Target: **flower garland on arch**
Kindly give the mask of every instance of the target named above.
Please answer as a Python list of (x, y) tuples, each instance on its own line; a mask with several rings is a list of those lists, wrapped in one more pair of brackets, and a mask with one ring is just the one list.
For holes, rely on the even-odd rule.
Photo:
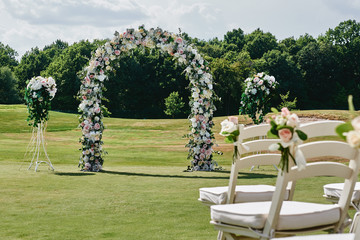
[(193, 46), (188, 44), (187, 41), (180, 36), (170, 32), (164, 31), (160, 28), (146, 30), (143, 25), (136, 30), (132, 29), (128, 29), (123, 33), (116, 32), (114, 38), (98, 48), (92, 56), (88, 66), (84, 68), (82, 82), (78, 95), (81, 102), (78, 109), (81, 114), (79, 118), (80, 126), (82, 130), (82, 137), (79, 139), (82, 145), (79, 166), (85, 171), (101, 171), (104, 160), (102, 156), (106, 153), (102, 147), (103, 143), (102, 138), (104, 129), (104, 125), (102, 121), (103, 115), (107, 110), (102, 104), (104, 87), (104, 82), (107, 78), (107, 73), (114, 70), (112, 63), (115, 59), (128, 56), (132, 49), (139, 47), (153, 48), (157, 48), (164, 53), (170, 54), (179, 65), (184, 67), (184, 72), (189, 80), (189, 86), (192, 98), (189, 103), (191, 107), (191, 114), (189, 115), (190, 125), (190, 133), (186, 135), (189, 139), (189, 143), (185, 146), (189, 148), (188, 159), (191, 159), (191, 166), (192, 170), (212, 170), (216, 163), (213, 160), (213, 144), (214, 135), (211, 130), (213, 126), (213, 113), (216, 109), (214, 103), (216, 96), (213, 89), (212, 77), (208, 64), (197, 51)]

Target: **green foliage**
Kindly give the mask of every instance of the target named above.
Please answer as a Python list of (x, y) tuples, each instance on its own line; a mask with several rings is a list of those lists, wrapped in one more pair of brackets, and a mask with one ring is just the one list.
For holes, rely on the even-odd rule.
[[(172, 60), (171, 56), (164, 55), (157, 49), (146, 49), (142, 50), (140, 48), (136, 49), (128, 56), (114, 61), (115, 72), (109, 75), (109, 81), (104, 82), (107, 90), (104, 94), (109, 101), (108, 106), (114, 117), (143, 118), (164, 118), (167, 116), (164, 112), (164, 99), (168, 97), (170, 92), (177, 92), (182, 99), (189, 99), (191, 93), (187, 88), (189, 81), (185, 78), (184, 69), (177, 64)], [(189, 108), (179, 113), (178, 117), (186, 117), (189, 112)]]
[(26, 81), (34, 76), (47, 75), (42, 73), (63, 50), (67, 48), (68, 44), (58, 39), (57, 41), (48, 46), (45, 46), (43, 50), (42, 50), (37, 47), (33, 48), (29, 51), (28, 51), (23, 55), (19, 64), (14, 71), (16, 77), (18, 81), (17, 86), (17, 90), (21, 98), (25, 97), (24, 96), (24, 90), (26, 86)]
[[(286, 52), (282, 52), (278, 50), (272, 50), (264, 54), (264, 55), (260, 60), (255, 63), (257, 69), (260, 71), (268, 72), (275, 76), (277, 81), (279, 82), (278, 93), (285, 93), (289, 91), (298, 96), (302, 96), (301, 101), (305, 101), (307, 89), (305, 84), (301, 76), (301, 71), (290, 55), (290, 54)], [(281, 102), (279, 95), (275, 95), (270, 101), (270, 105), (275, 106), (279, 105)], [(300, 103), (300, 108), (305, 104)]]
[(239, 29), (233, 29), (232, 31), (228, 31), (224, 36), (224, 43), (228, 45), (232, 44), (235, 46), (234, 50), (236, 50), (239, 52), (242, 50), (245, 43), (245, 38), (244, 33), (242, 29), (238, 28)]
[(276, 38), (270, 33), (269, 32), (265, 33), (261, 30), (259, 28), (247, 35), (245, 35), (245, 43), (244, 50), (248, 51), (249, 52), (252, 59), (256, 59), (260, 58), (267, 52), (274, 49), (277, 49), (278, 45)]
[[(304, 109), (347, 109), (346, 96), (352, 93), (355, 102), (360, 102), (360, 30), (360, 23), (353, 20), (348, 20), (340, 23), (334, 28), (315, 38), (306, 33), (298, 38), (290, 37), (279, 41), (270, 33), (258, 29), (246, 35), (240, 28), (229, 31), (224, 35), (224, 41), (217, 38), (207, 40), (195, 39), (183, 32), (183, 37), (196, 46), (210, 65), (215, 80), (214, 89), (222, 101), (216, 103), (217, 107), (216, 115), (236, 115), (242, 92), (241, 87), (243, 80), (252, 72), (268, 72), (275, 76), (280, 85), (278, 92), (284, 96), (289, 90), (297, 99), (297, 108)], [(105, 94), (110, 101), (107, 105), (113, 116), (144, 118), (161, 118), (166, 117), (163, 101), (169, 93), (177, 91), (183, 99), (188, 99), (190, 93), (186, 88), (188, 84), (183, 73), (183, 69), (176, 65), (170, 58), (160, 55), (157, 50), (141, 52), (136, 50), (131, 56), (120, 60), (116, 72), (105, 85), (109, 91)], [(42, 49), (35, 47), (25, 53), (18, 64), (16, 51), (0, 42), (0, 66), (7, 66), (14, 71), (18, 95), (23, 99), (26, 80), (39, 75), (47, 76), (52, 74), (59, 82), (59, 90), (58, 95), (53, 104), (54, 109), (65, 111), (76, 111), (77, 103), (74, 99), (80, 83), (76, 73), (84, 67), (91, 52), (105, 40), (96, 40), (87, 46), (75, 43), (70, 46), (60, 39)], [(270, 101), (272, 106), (279, 106), (282, 100), (279, 95), (275, 95)], [(68, 47), (73, 49), (62, 54)], [(151, 96), (149, 92), (157, 92)]]
[(53, 99), (52, 105), (54, 109), (65, 111), (76, 112), (78, 107), (79, 102), (74, 98), (79, 90), (81, 82), (77, 74), (89, 61), (90, 56), (92, 51), (96, 49), (98, 44), (83, 40), (63, 49), (51, 62), (42, 73), (45, 76), (51, 76), (57, 80), (57, 84), (58, 90), (56, 98)]
[(183, 101), (182, 97), (180, 97), (178, 92), (173, 92), (166, 98), (165, 99), (165, 107), (166, 107), (165, 111), (164, 111), (166, 115), (172, 116), (173, 118), (179, 114), (182, 113), (185, 103)]
[(281, 102), (279, 106), (277, 107), (280, 109), (284, 108), (285, 107), (289, 109), (290, 110), (294, 110), (296, 107), (297, 97), (295, 97), (293, 101), (288, 100), (290, 92), (289, 90), (286, 94), (279, 94), (280, 98), (281, 98)]
[(19, 102), (19, 98), (16, 89), (16, 82), (15, 77), (13, 73), (9, 67), (5, 66), (6, 67), (0, 67), (0, 103), (4, 103), (8, 104), (13, 103), (17, 103)]
[(18, 64), (18, 60), (17, 62), (16, 58), (18, 55), (18, 53), (13, 49), (11, 47), (0, 42), (0, 67), (8, 66), (12, 71)]
[(242, 79), (246, 78), (251, 68), (247, 64), (249, 63), (243, 62), (237, 62), (231, 63), (230, 61), (223, 58), (218, 58), (220, 59), (215, 59), (211, 62), (210, 66), (213, 76), (215, 84), (214, 89), (217, 94), (221, 100), (221, 104), (219, 103), (216, 111), (218, 115), (231, 115), (237, 111), (241, 97), (240, 93), (242, 92)]

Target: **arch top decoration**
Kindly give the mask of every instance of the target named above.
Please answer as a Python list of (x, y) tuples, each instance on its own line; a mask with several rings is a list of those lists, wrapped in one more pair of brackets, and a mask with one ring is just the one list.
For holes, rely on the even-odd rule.
[(106, 152), (102, 149), (103, 142), (102, 140), (104, 128), (103, 120), (103, 114), (106, 109), (102, 104), (104, 87), (104, 81), (108, 79), (107, 75), (110, 71), (114, 71), (114, 66), (113, 61), (118, 58), (125, 57), (134, 49), (139, 47), (144, 48), (157, 48), (163, 53), (171, 55), (178, 65), (183, 67), (185, 75), (189, 80), (189, 87), (191, 91), (191, 99), (189, 103), (191, 108), (191, 112), (188, 118), (190, 124), (189, 143), (185, 146), (189, 148), (188, 159), (191, 159), (192, 170), (212, 170), (216, 163), (213, 159), (213, 155), (214, 135), (211, 130), (213, 126), (213, 113), (216, 109), (214, 103), (216, 96), (213, 89), (213, 81), (207, 61), (203, 59), (194, 46), (190, 44), (180, 35), (165, 31), (160, 28), (146, 30), (143, 25), (136, 29), (128, 29), (123, 33), (116, 32), (114, 38), (98, 48), (92, 55), (88, 66), (84, 68), (82, 80), (78, 96), (81, 101), (78, 109), (80, 113), (79, 121), (82, 134), (80, 141), (82, 145), (79, 166), (85, 171), (101, 171), (104, 160), (103, 156)]

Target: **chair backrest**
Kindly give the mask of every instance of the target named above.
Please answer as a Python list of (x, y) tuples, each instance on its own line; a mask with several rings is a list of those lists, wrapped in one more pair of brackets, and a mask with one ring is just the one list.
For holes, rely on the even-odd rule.
[(276, 226), (288, 183), (296, 181), (300, 179), (319, 176), (332, 176), (344, 178), (344, 188), (338, 204), (341, 210), (340, 213), (340, 221), (333, 225), (336, 232), (340, 229), (345, 220), (357, 178), (360, 164), (359, 150), (351, 147), (346, 142), (334, 141), (319, 141), (302, 144), (298, 147), (304, 154), (305, 158), (324, 157), (332, 156), (348, 160), (349, 164), (325, 161), (308, 163), (305, 170), (299, 171), (295, 165), (287, 172), (279, 172), (277, 180), (275, 193), (274, 193), (268, 219), (264, 229), (264, 234), (269, 234)]
[(344, 121), (332, 120), (320, 120), (322, 121), (317, 121), (306, 123), (300, 125), (300, 129), (307, 134), (308, 138), (320, 137), (325, 136), (337, 136), (336, 132), (335, 131), (336, 127), (341, 124), (345, 122)]
[[(344, 123), (344, 121), (332, 120), (319, 120), (321, 121), (317, 121), (305, 123), (300, 125), (300, 130), (307, 134), (309, 140), (311, 141), (312, 138), (321, 137), (337, 136), (337, 134), (335, 130), (337, 126)], [(288, 185), (288, 189), (290, 189), (289, 194), (289, 200), (292, 200), (293, 197), (296, 184), (295, 180)], [(293, 165), (292, 161), (289, 165)]]
[[(235, 162), (233, 162), (229, 181), (229, 186), (227, 202), (228, 204), (234, 202), (236, 185), (237, 181), (238, 173), (240, 169), (249, 168), (255, 165), (277, 165), (280, 160), (280, 154), (276, 153), (271, 153), (267, 150), (271, 144), (280, 142), (280, 139), (267, 139), (267, 133), (271, 128), (270, 124), (263, 124), (246, 127), (240, 123), (238, 126), (240, 134), (237, 140), (240, 145), (245, 146), (239, 148), (239, 154)], [(345, 123), (342, 121), (322, 120), (313, 122), (301, 124), (300, 129), (307, 134), (309, 139), (310, 138), (325, 136), (336, 136), (335, 128), (340, 124)], [(292, 182), (287, 186), (290, 190), (288, 199), (292, 199), (294, 192), (296, 182)], [(250, 154), (247, 156), (243, 157), (244, 154)]]
[[(238, 173), (240, 169), (249, 168), (255, 165), (278, 165), (280, 158), (280, 154), (276, 153), (269, 153), (269, 146), (274, 143), (278, 143), (280, 139), (267, 139), (267, 133), (270, 129), (270, 124), (265, 124), (255, 125), (246, 127), (240, 123), (238, 126), (240, 133), (237, 140), (238, 144), (238, 149), (239, 153), (235, 161), (233, 162), (230, 176), (227, 203), (233, 203), (235, 196), (235, 190), (237, 181)], [(245, 153), (247, 156), (243, 157)]]

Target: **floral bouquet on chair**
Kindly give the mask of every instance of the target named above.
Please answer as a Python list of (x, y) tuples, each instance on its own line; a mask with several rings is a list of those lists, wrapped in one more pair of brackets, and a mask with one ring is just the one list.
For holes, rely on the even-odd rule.
[(282, 108), (280, 113), (274, 108), (271, 110), (276, 114), (270, 120), (271, 128), (268, 133), (268, 137), (273, 138), (280, 138), (281, 142), (270, 145), (269, 150), (272, 151), (277, 151), (277, 150), (281, 152), (281, 158), (279, 166), (282, 170), (288, 172), (289, 166), (289, 156), (298, 167), (299, 172), (306, 167), (306, 161), (301, 151), (297, 147), (298, 144), (307, 139), (307, 135), (305, 133), (298, 129), (299, 125), (299, 118), (295, 113), (291, 114), (287, 108)]
[[(356, 148), (360, 148), (360, 116), (353, 118), (351, 121), (341, 124), (336, 128), (336, 132), (343, 140), (347, 141), (350, 146)], [(349, 110), (352, 113), (356, 112), (353, 104), (352, 95), (348, 96)]]
[(237, 144), (237, 138), (239, 135), (238, 122), (238, 118), (234, 116), (229, 117), (221, 122), (222, 129), (221, 127), (220, 135), (225, 136), (225, 142), (228, 143), (232, 143), (234, 144), (234, 148), (233, 161), (235, 161), (238, 154), (238, 148), (236, 142)]

